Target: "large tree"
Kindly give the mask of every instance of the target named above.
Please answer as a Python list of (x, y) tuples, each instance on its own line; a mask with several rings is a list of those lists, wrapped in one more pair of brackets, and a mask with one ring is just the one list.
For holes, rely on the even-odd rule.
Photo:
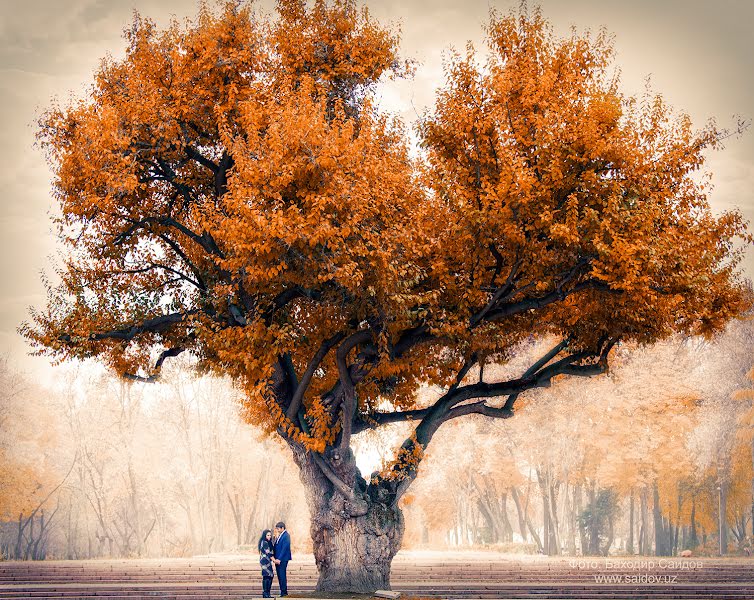
[[(741, 311), (745, 303), (733, 244), (746, 233), (739, 214), (711, 215), (704, 182), (693, 178), (703, 163), (703, 152), (726, 134), (712, 126), (695, 132), (686, 116), (676, 118), (660, 98), (638, 100), (622, 96), (611, 70), (612, 48), (606, 35), (557, 38), (538, 11), (489, 19), (489, 58), (481, 66), (472, 49), (451, 59), (434, 109), (417, 124), (422, 148), (417, 158), (401, 123), (380, 111), (371, 99), (381, 78), (409, 74), (413, 66), (398, 59), (398, 34), (376, 22), (352, 0), (279, 0), (276, 17), (265, 17), (236, 2), (201, 8), (197, 20), (160, 29), (140, 16), (126, 32), (126, 58), (104, 60), (85, 99), (51, 109), (40, 119), (40, 139), (51, 160), (67, 257), (45, 307), (21, 330), (41, 349), (60, 359), (97, 357), (126, 377), (153, 380), (165, 359), (189, 351), (205, 371), (231, 376), (245, 392), (244, 417), (283, 437), (293, 451), (310, 506), (313, 539), (321, 590), (368, 591), (389, 586), (390, 562), (400, 546), (404, 526), (398, 503), (415, 476), (425, 448), (443, 422), (474, 413), (494, 418), (511, 418), (517, 396), (563, 376), (591, 376), (606, 372), (610, 351), (619, 343), (650, 343), (676, 332), (711, 333)], [(350, 440), (358, 432), (409, 419), (416, 425), (388, 468), (365, 479), (356, 467)], [(484, 379), (484, 364), (505, 362), (520, 344), (538, 340), (551, 348), (517, 377), (503, 381)], [(427, 385), (443, 389), (431, 402), (421, 392)]]

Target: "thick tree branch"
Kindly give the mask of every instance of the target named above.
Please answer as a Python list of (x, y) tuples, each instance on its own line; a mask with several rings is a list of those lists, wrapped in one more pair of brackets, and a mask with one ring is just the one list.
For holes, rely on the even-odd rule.
[(173, 347), (163, 351), (156, 362), (154, 369), (158, 371), (161, 369), (162, 365), (167, 358), (175, 357), (185, 351), (185, 348), (179, 347)]
[[(481, 414), (495, 418), (510, 418), (514, 413), (508, 408), (487, 406), (486, 400), (465, 404), (461, 404), (469, 400), (515, 395), (534, 388), (549, 387), (553, 378), (558, 375), (591, 376), (606, 372), (608, 365), (608, 355), (618, 340), (601, 340), (595, 352), (578, 352), (567, 356), (548, 366), (544, 366), (568, 345), (566, 341), (561, 342), (527, 370), (529, 375), (499, 383), (489, 383), (479, 382), (462, 386), (454, 385), (430, 407), (413, 412), (411, 416), (422, 419), (415, 431), (415, 436), (404, 441), (402, 446), (411, 456), (414, 445), (419, 444), (422, 448), (426, 447), (442, 423), (454, 418), (470, 414)], [(418, 464), (410, 464), (405, 467), (404, 477), (396, 491), (397, 498), (404, 493), (411, 481), (415, 478)], [(374, 419), (378, 424), (381, 418), (393, 421), (395, 413), (389, 413), (384, 416), (374, 415)], [(598, 359), (595, 363), (580, 364), (589, 359)]]
[(216, 196), (219, 198), (226, 193), (227, 189), (228, 172), (233, 167), (234, 163), (232, 156), (226, 151), (224, 151), (221, 159), (218, 165), (218, 168), (214, 180)]
[(449, 411), (445, 421), (470, 414), (481, 414), (493, 418), (509, 418), (513, 416), (513, 411), (502, 407), (492, 407), (487, 405), (485, 400), (467, 404), (465, 404), (455, 407)]
[[(591, 289), (614, 293), (621, 293), (611, 288), (603, 282), (598, 280), (587, 280), (578, 284), (567, 290), (563, 290), (563, 285), (573, 277), (568, 277), (560, 281), (554, 290), (542, 296), (524, 299), (510, 304), (493, 308), (488, 305), (472, 317), (469, 324), (471, 329), (483, 321), (490, 321), (497, 322), (504, 318), (525, 312), (529, 310), (543, 308), (556, 302), (561, 301), (578, 292)], [(403, 355), (417, 344), (435, 339), (431, 333), (428, 325), (421, 325), (405, 331), (394, 346), (394, 355), (398, 357)], [(511, 297), (529, 287), (529, 285), (503, 294), (502, 298)], [(508, 280), (513, 281), (515, 274), (513, 270)], [(574, 270), (583, 266), (579, 264)], [(501, 289), (504, 289), (508, 282)]]
[[(143, 321), (142, 323), (108, 331), (90, 334), (87, 339), (95, 341), (106, 339), (119, 339), (128, 341), (140, 334), (145, 333), (161, 333), (173, 326), (183, 321), (187, 317), (202, 311), (195, 309), (185, 312), (179, 312), (162, 315)], [(76, 340), (68, 334), (62, 334), (59, 339), (67, 343), (74, 343)]]
[(291, 420), (295, 417), (302, 402), (305, 393), (308, 388), (314, 373), (330, 350), (343, 339), (344, 334), (339, 333), (328, 339), (323, 341), (314, 357), (310, 361), (305, 372), (302, 377), (291, 400), (290, 404), (286, 412), (286, 416)]
[[(496, 383), (487, 383), (481, 382), (467, 385), (450, 391), (435, 404), (449, 408), (465, 401), (477, 398), (491, 398), (516, 394), (535, 388), (549, 387), (553, 378), (559, 375), (592, 376), (605, 372), (607, 365), (601, 353), (580, 352), (565, 357), (549, 366), (539, 370), (535, 375)], [(593, 358), (599, 358), (599, 362), (586, 364), (575, 364)]]
[(215, 175), (217, 174), (220, 168), (217, 164), (207, 158), (189, 144), (186, 144), (185, 149), (186, 155), (211, 171)]
[[(483, 321), (499, 321), (507, 317), (534, 309), (542, 308), (564, 299), (573, 294), (589, 289), (619, 293), (600, 280), (587, 280), (565, 289), (566, 284), (572, 281), (589, 262), (586, 258), (559, 277), (554, 290), (542, 296), (524, 299), (507, 305), (485, 306), (480, 317), (470, 322), (470, 327)], [(426, 409), (389, 413), (378, 413), (371, 416), (368, 422), (360, 422), (353, 427), (351, 433), (358, 432), (383, 424), (410, 420), (425, 419), (432, 410), (442, 411), (434, 406)], [(421, 325), (405, 331), (393, 347), (393, 354), (397, 359), (420, 343), (436, 339), (427, 325)], [(349, 367), (348, 374), (351, 382), (355, 388), (368, 371), (368, 366), (371, 359), (362, 351), (354, 364)], [(531, 388), (526, 385), (515, 386), (512, 382), (509, 388), (489, 389), (485, 392), (487, 397), (503, 395), (516, 395)], [(588, 376), (594, 370), (591, 366), (560, 365), (563, 374)], [(344, 389), (341, 379), (325, 396), (325, 403), (331, 403), (343, 395)], [(514, 265), (502, 290), (516, 279), (518, 267)], [(512, 296), (524, 290), (524, 287), (504, 293), (503, 298)], [(462, 400), (455, 401), (449, 398), (446, 411)], [(549, 361), (566, 346), (559, 346), (555, 353), (546, 360)], [(540, 387), (545, 378), (541, 377), (536, 387)], [(521, 381), (528, 381), (532, 374), (528, 372), (527, 379), (521, 378)], [(465, 393), (471, 393), (473, 389), (469, 388)], [(482, 388), (478, 388), (479, 393), (483, 392)], [(505, 410), (512, 410), (509, 405)]]
[(416, 345), (425, 341), (433, 340), (434, 336), (430, 332), (429, 326), (424, 324), (407, 330), (403, 332), (393, 348), (393, 355), (396, 357), (400, 357), (406, 352)]
[(504, 263), (505, 263), (503, 255), (501, 254), (494, 243), (490, 242), (488, 245), (488, 248), (493, 256), (495, 260), (495, 266), (490, 268), (493, 272), (490, 281), (490, 287), (494, 287), (496, 281), (502, 270)]
[[(400, 358), (417, 344), (434, 339), (427, 325), (420, 325), (403, 332), (398, 341), (392, 348), (392, 356), (395, 358)], [(376, 349), (371, 346), (363, 349), (357, 356), (354, 362), (349, 368), (350, 377), (354, 384), (358, 384), (368, 371), (368, 367), (370, 363), (377, 355)], [(340, 378), (332, 389), (325, 394), (323, 398), (326, 405), (330, 404), (342, 394), (342, 386)]]
[[(481, 316), (475, 315), (468, 324), (472, 328), (483, 321), (499, 321), (505, 318), (534, 309), (543, 308), (556, 302), (561, 301), (571, 295), (587, 289), (594, 289), (616, 293), (621, 293), (617, 290), (613, 290), (606, 284), (598, 280), (587, 280), (578, 284), (567, 290), (563, 289), (564, 285), (575, 277), (579, 270), (589, 261), (582, 261), (565, 274), (557, 284), (554, 290), (542, 296), (524, 299), (513, 303), (492, 308), (489, 305), (482, 309)], [(398, 341), (393, 347), (393, 355), (397, 358), (402, 356), (418, 344), (435, 339), (428, 325), (423, 324), (403, 332)], [(352, 367), (350, 376), (355, 387), (369, 370), (363, 368), (359, 368), (360, 374)], [(331, 399), (337, 398), (342, 391), (342, 384), (340, 380), (325, 396)], [(508, 291), (503, 297), (510, 297), (526, 289), (521, 288)], [(360, 355), (357, 359), (361, 367), (366, 366), (369, 359)], [(406, 416), (386, 417), (390, 423), (403, 420)], [(508, 276), (509, 282), (515, 281), (516, 273), (514, 268)], [(359, 426), (358, 431), (366, 429), (370, 425)]]
[(158, 358), (153, 368), (152, 373), (148, 376), (140, 376), (135, 374), (127, 373), (122, 376), (126, 379), (146, 383), (154, 383), (159, 380), (162, 365), (167, 358), (178, 356), (180, 354), (185, 351), (185, 348), (179, 347), (171, 347), (162, 352)]
[[(519, 293), (524, 290), (516, 290), (514, 286), (515, 281), (520, 271), (523, 261), (519, 259), (512, 267), (505, 283), (496, 290), (493, 294), (487, 305), (480, 311), (471, 317), (470, 324), (472, 328), (478, 324), (492, 308), (505, 299), (512, 296), (514, 292)], [(500, 262), (503, 258), (491, 243), (490, 249), (498, 262), (498, 264), (493, 275), (493, 281), (497, 277), (500, 267)]]
[(299, 286), (295, 286), (284, 290), (275, 296), (270, 307), (262, 313), (262, 318), (266, 324), (270, 324), (274, 316), (275, 312), (283, 308), (292, 301), (298, 298), (315, 298), (319, 295), (313, 291), (305, 289)]
[(322, 457), (315, 452), (311, 452), (310, 454), (313, 460), (322, 472), (338, 491), (345, 497), (352, 502), (356, 502), (356, 497), (354, 491), (333, 472)]
[(485, 320), (494, 322), (502, 320), (504, 318), (530, 310), (543, 308), (556, 302), (561, 301), (574, 294), (583, 290), (592, 289), (616, 293), (620, 293), (620, 290), (614, 290), (605, 283), (598, 280), (587, 280), (574, 286), (568, 290), (557, 288), (541, 297), (529, 298), (510, 304), (498, 307), (487, 312)]
[(117, 245), (122, 243), (140, 229), (148, 229), (154, 225), (173, 228), (182, 233), (197, 244), (210, 255), (218, 256), (220, 258), (224, 258), (224, 254), (220, 251), (211, 235), (207, 231), (200, 235), (193, 231), (185, 225), (181, 223), (169, 216), (162, 217), (150, 216), (139, 220), (135, 220), (123, 218), (132, 224), (127, 230), (117, 235), (113, 243)]
[(375, 413), (369, 416), (369, 422), (365, 421), (359, 422), (358, 426), (354, 428), (353, 433), (359, 433), (365, 430), (374, 428), (378, 426), (395, 423), (420, 420), (425, 417), (431, 407), (427, 408), (388, 412), (381, 412)]
[(279, 361), (282, 366), (288, 385), (288, 394), (291, 398), (295, 389), (296, 390), (298, 386), (298, 379), (290, 353), (287, 352), (279, 357)]
[[(568, 339), (564, 339), (549, 351), (524, 372), (522, 378), (532, 377), (542, 368), (545, 366), (563, 350), (568, 346)], [(505, 402), (504, 409), (512, 412), (514, 404), (519, 394), (511, 394)]]
[[(381, 425), (400, 422), (420, 420), (427, 416), (432, 407), (425, 408), (374, 414), (370, 416), (371, 423), (364, 423), (357, 431), (362, 431), (366, 429)], [(567, 347), (568, 340), (563, 340), (532, 365), (517, 381), (525, 381), (530, 379), (542, 368), (563, 350)], [(512, 405), (519, 393), (509, 395), (504, 409), (496, 409), (488, 411), (490, 416), (501, 416), (505, 418), (512, 415)], [(451, 412), (453, 418), (462, 414), (470, 414), (459, 411), (453, 412), (454, 408)], [(500, 411), (500, 414), (491, 414), (495, 411)], [(484, 383), (480, 378), (479, 383)], [(493, 407), (485, 407), (489, 410)], [(513, 402), (510, 398), (514, 398)]]
[[(349, 376), (354, 385), (362, 381), (367, 374), (372, 366), (376, 364), (377, 350), (373, 345), (369, 344), (360, 351), (352, 364), (348, 366), (348, 370)], [(342, 404), (343, 388), (340, 377), (335, 384), (322, 398), (324, 406), (330, 407), (332, 414), (334, 409)]]
[(164, 234), (158, 234), (158, 238), (165, 242), (183, 261), (193, 274), (202, 291), (207, 291), (207, 286), (201, 272), (188, 257), (176, 242)]
[(369, 331), (359, 331), (348, 337), (339, 347), (336, 354), (336, 361), (339, 373), (339, 377), (343, 393), (343, 415), (340, 448), (344, 449), (350, 446), (350, 441), (352, 430), (353, 421), (356, 411), (356, 395), (355, 388), (348, 365), (346, 361), (348, 355), (351, 350), (360, 344), (371, 342), (372, 336)]

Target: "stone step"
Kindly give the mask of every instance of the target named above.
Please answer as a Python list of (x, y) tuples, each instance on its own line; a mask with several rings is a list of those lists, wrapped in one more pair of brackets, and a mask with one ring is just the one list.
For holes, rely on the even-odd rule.
[[(391, 574), (391, 582), (419, 580), (442, 581), (450, 579), (466, 581), (492, 580), (499, 581), (535, 581), (574, 582), (590, 580), (599, 574), (607, 577), (620, 575), (630, 577), (641, 575), (674, 576), (677, 581), (733, 581), (754, 583), (754, 571), (731, 573), (712, 570), (684, 571), (670, 571), (666, 570), (621, 572), (597, 572), (573, 574), (510, 572), (500, 571), (491, 576), (467, 572), (433, 573), (419, 570), (412, 573)], [(191, 572), (171, 574), (92, 572), (70, 573), (6, 573), (0, 576), (0, 583), (43, 582), (96, 582), (119, 581), (148, 582), (152, 581), (167, 582), (179, 582), (183, 581), (202, 582), (246, 581), (259, 579), (260, 575), (257, 569), (230, 575), (200, 575)], [(317, 576), (314, 572), (305, 574), (289, 572), (289, 579), (303, 581), (316, 581)]]
[[(81, 582), (87, 581), (96, 582), (118, 581), (149, 582), (209, 582), (242, 581), (255, 580), (260, 578), (260, 574), (255, 572), (232, 578), (218, 578), (212, 577), (202, 578), (187, 574), (183, 577), (120, 577), (116, 576), (98, 577), (64, 577), (56, 578), (34, 577), (12, 577), (0, 583), (17, 583), (28, 582), (32, 583)], [(452, 577), (442, 577), (416, 573), (400, 577), (391, 576), (391, 581), (444, 581), (450, 579), (466, 581), (545, 581), (560, 582), (592, 580), (596, 574), (587, 574), (577, 577), (546, 576), (503, 574), (498, 577), (488, 577), (470, 576), (466, 574), (458, 574)], [(748, 583), (752, 583), (751, 574), (743, 575), (735, 578), (719, 574), (655, 572), (647, 574), (676, 576), (676, 581), (706, 581), (715, 580)], [(292, 577), (289, 573), (289, 579), (301, 581), (316, 581), (317, 576), (305, 577)], [(640, 575), (635, 573), (621, 575), (629, 576)]]
[[(491, 574), (517, 572), (545, 574), (549, 573), (566, 574), (577, 574), (592, 572), (670, 571), (677, 572), (712, 571), (726, 573), (745, 573), (750, 571), (754, 561), (750, 563), (733, 567), (722, 567), (715, 565), (704, 565), (693, 568), (675, 568), (665, 567), (643, 568), (616, 568), (584, 569), (523, 568), (516, 566), (500, 565), (493, 569), (481, 569), (468, 565), (461, 565), (450, 568), (438, 568), (424, 565), (394, 566), (391, 572), (397, 575), (419, 571), (437, 573), (477, 573), (487, 576)], [(147, 568), (136, 566), (129, 568), (114, 568), (106, 564), (79, 566), (58, 566), (43, 562), (25, 563), (20, 565), (16, 563), (0, 562), (0, 574), (11, 573), (75, 573), (98, 572), (107, 573), (180, 574), (193, 573), (198, 575), (221, 574), (233, 575), (245, 573), (259, 568), (259, 564), (250, 564), (246, 566), (232, 569), (215, 568), (199, 569), (190, 567), (172, 568)], [(316, 568), (313, 564), (305, 568), (288, 568), (288, 572), (305, 574), (316, 573)]]
[[(754, 588), (747, 586), (678, 586), (673, 588), (650, 586), (573, 586), (563, 587), (541, 586), (497, 586), (489, 585), (470, 588), (443, 587), (428, 590), (421, 587), (394, 588), (407, 596), (458, 598), (533, 598), (552, 599), (631, 598), (644, 600), (705, 598), (754, 599)], [(41, 586), (10, 591), (0, 590), (0, 598), (57, 598), (61, 599), (82, 598), (172, 598), (187, 600), (258, 598), (258, 590), (241, 587), (226, 588), (182, 586), (148, 586), (122, 589), (97, 586), (93, 587), (81, 586), (66, 588)], [(290, 589), (293, 596), (310, 591), (301, 589)]]
[[(656, 571), (679, 572), (712, 571), (724, 573), (744, 573), (751, 570), (750, 566), (727, 569), (704, 565), (698, 568), (687, 569), (665, 568), (643, 569), (618, 569), (614, 568), (569, 570), (557, 569), (525, 569), (500, 567), (496, 569), (484, 570), (461, 566), (451, 569), (439, 569), (417, 565), (412, 567), (402, 568), (395, 568), (390, 571), (394, 574), (399, 575), (418, 571), (442, 574), (447, 573), (475, 573), (486, 576), (497, 573), (526, 573), (574, 575), (592, 572), (607, 572)], [(227, 575), (231, 576), (259, 569), (259, 564), (233, 570), (219, 569), (200, 570), (188, 568), (184, 569), (115, 569), (99, 566), (92, 566), (85, 568), (65, 568), (49, 567), (41, 563), (37, 563), (32, 567), (7, 567), (0, 563), (0, 573), (67, 573), (71, 574), (91, 572), (130, 574), (128, 573), (157, 574), (180, 574), (193, 573), (199, 575)], [(316, 569), (312, 564), (312, 568), (302, 569), (288, 569), (288, 572), (306, 574), (316, 573)]]
[[(653, 600), (686, 600), (708, 598), (754, 599), (754, 559), (694, 559), (693, 569), (659, 567), (658, 559), (604, 559), (586, 560), (582, 569), (573, 565), (572, 559), (500, 556), (476, 560), (476, 555), (448, 557), (428, 553), (424, 555), (399, 554), (394, 561), (391, 576), (392, 587), (406, 596), (489, 600), (499, 598), (571, 600), (599, 598)], [(0, 562), (0, 599), (39, 598), (55, 598), (61, 600), (104, 598), (108, 599), (169, 598), (180, 600), (239, 600), (259, 597), (261, 582), (256, 557), (220, 557), (215, 558), (10, 562)], [(312, 556), (301, 556), (289, 565), (290, 592), (295, 595), (312, 593), (318, 576)], [(594, 577), (600, 575), (677, 577), (673, 584), (596, 583)], [(651, 564), (654, 568), (641, 568)]]

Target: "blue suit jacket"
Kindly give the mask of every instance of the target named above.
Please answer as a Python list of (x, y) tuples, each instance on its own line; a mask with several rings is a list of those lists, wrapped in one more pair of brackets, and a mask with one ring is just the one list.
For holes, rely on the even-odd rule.
[(290, 536), (286, 529), (278, 538), (275, 542), (274, 553), (275, 558), (282, 561), (289, 561), (292, 559), (290, 547)]

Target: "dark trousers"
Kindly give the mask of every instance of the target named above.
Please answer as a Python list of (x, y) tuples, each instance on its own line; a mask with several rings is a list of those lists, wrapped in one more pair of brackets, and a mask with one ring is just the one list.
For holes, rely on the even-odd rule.
[(288, 561), (281, 561), (280, 564), (276, 564), (275, 568), (278, 580), (281, 595), (288, 595), (287, 586), (287, 577), (286, 573), (287, 565)]
[(269, 576), (263, 576), (263, 598), (267, 598), (271, 597), (271, 589), (273, 577)]

